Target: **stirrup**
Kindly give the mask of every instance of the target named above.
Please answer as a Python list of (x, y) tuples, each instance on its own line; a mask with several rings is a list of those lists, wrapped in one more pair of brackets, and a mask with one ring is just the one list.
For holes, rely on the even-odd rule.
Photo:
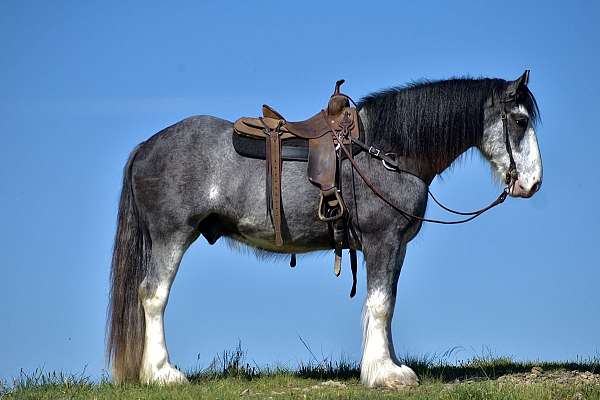
[[(318, 216), (320, 220), (327, 222), (335, 221), (343, 217), (346, 209), (342, 198), (338, 190), (334, 188), (332, 193), (335, 194), (335, 198), (330, 200), (325, 203), (325, 194), (322, 190), (320, 193), (320, 197), (318, 209)], [(329, 212), (326, 213), (326, 208), (328, 208), (327, 211), (334, 210), (336, 211), (332, 214)], [(326, 196), (330, 197), (331, 193)]]

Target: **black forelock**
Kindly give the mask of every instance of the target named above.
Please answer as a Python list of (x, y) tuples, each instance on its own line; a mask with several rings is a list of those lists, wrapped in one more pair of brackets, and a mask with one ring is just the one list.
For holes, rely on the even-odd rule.
[(517, 102), (523, 105), (526, 109), (533, 123), (537, 124), (541, 119), (539, 108), (536, 100), (533, 94), (528, 87), (525, 87), (525, 91), (521, 92), (519, 98), (518, 96)]

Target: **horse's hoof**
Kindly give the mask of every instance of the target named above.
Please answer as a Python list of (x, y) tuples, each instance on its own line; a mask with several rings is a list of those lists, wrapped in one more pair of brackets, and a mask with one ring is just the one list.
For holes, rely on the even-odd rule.
[(172, 366), (168, 365), (158, 370), (154, 371), (150, 374), (143, 374), (146, 375), (142, 377), (141, 381), (150, 384), (168, 385), (175, 384), (185, 384), (189, 382), (183, 373)]
[(390, 361), (386, 362), (380, 364), (368, 371), (361, 371), (361, 380), (366, 386), (373, 387), (379, 387), (393, 389), (398, 389), (417, 386), (420, 383), (418, 377), (412, 369), (405, 365), (399, 366)]
[(417, 376), (412, 369), (404, 365), (399, 366), (395, 366), (391, 374), (384, 378), (382, 384), (383, 387), (393, 389), (398, 389), (417, 386), (420, 383)]

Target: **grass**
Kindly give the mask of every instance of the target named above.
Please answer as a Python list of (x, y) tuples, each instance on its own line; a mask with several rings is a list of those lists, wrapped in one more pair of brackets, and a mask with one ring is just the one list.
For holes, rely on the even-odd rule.
[(10, 386), (0, 383), (0, 400), (55, 399), (125, 399), (129, 400), (154, 399), (324, 399), (478, 399), (566, 399), (571, 400), (600, 399), (600, 379), (595, 383), (579, 381), (564, 383), (550, 380), (537, 382), (497, 380), (501, 376), (517, 374), (527, 376), (535, 366), (550, 374), (555, 370), (568, 375), (570, 371), (600, 373), (600, 359), (581, 360), (571, 363), (547, 362), (514, 362), (508, 358), (480, 357), (456, 363), (448, 363), (445, 357), (427, 357), (407, 359), (403, 362), (412, 367), (421, 378), (421, 386), (397, 391), (367, 388), (359, 384), (359, 368), (355, 362), (323, 360), (300, 364), (297, 369), (275, 368), (259, 368), (246, 362), (246, 354), (239, 345), (234, 350), (222, 352), (206, 369), (189, 373), (190, 385), (167, 386), (122, 384), (116, 385), (111, 383), (103, 376), (97, 384), (84, 374), (75, 376), (37, 371), (31, 374), (24, 373)]

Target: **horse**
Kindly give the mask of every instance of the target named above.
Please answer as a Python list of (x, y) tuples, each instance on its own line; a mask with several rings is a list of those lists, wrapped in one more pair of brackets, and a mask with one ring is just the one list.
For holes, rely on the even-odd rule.
[[(157, 133), (133, 149), (124, 168), (110, 278), (111, 284), (107, 323), (107, 355), (114, 382), (183, 383), (188, 380), (170, 361), (164, 334), (164, 314), (171, 288), (184, 252), (201, 234), (211, 245), (223, 237), (254, 249), (259, 254), (293, 254), (333, 249), (328, 226), (316, 217), (317, 189), (306, 180), (306, 163), (285, 161), (281, 173), (281, 190), (288, 236), (282, 247), (274, 243), (274, 228), (265, 210), (265, 161), (239, 156), (232, 145), (233, 123), (219, 118), (205, 115), (187, 118)], [(428, 184), (469, 149), (477, 149), (490, 163), (493, 171), (502, 178), (508, 176), (505, 197), (529, 198), (540, 189), (542, 181), (542, 163), (536, 135), (536, 123), (539, 119), (538, 105), (528, 86), (528, 71), (514, 81), (492, 78), (456, 78), (412, 83), (369, 94), (356, 103), (365, 144), (395, 154), (398, 167), (411, 173), (392, 172), (368, 150), (354, 155), (353, 164), (344, 161), (340, 168), (345, 193), (353, 192), (345, 201), (352, 215), (351, 224), (356, 234), (349, 246), (362, 252), (366, 270), (366, 298), (363, 309), (363, 350), (360, 365), (360, 381), (368, 387), (396, 387), (419, 384), (418, 377), (413, 370), (399, 361), (394, 350), (391, 327), (397, 292), (397, 285), (407, 246), (420, 230), (428, 201)], [(358, 167), (370, 184), (353, 176)], [(372, 186), (376, 187), (394, 206), (373, 191)]]

